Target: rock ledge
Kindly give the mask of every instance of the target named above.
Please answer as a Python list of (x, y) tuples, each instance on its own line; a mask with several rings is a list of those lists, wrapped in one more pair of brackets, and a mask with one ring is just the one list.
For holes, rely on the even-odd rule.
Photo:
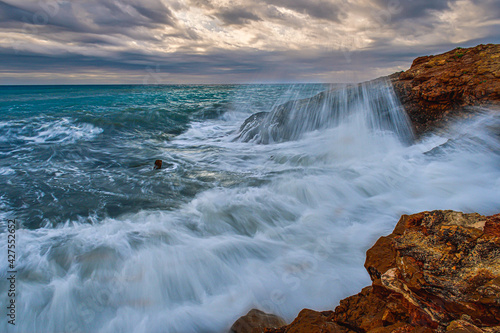
[(424, 56), (415, 59), (410, 69), (390, 76), (394, 89), (411, 120), (417, 135), (427, 132), (437, 126), (443, 125), (450, 116), (458, 116), (471, 111), (466, 106), (489, 105), (500, 105), (500, 44), (487, 44), (469, 48), (458, 48), (442, 54), (433, 56)]
[(402, 216), (394, 230), (389, 236), (381, 237), (367, 253), (365, 266), (372, 280), (372, 285), (363, 289), (359, 294), (344, 299), (334, 311), (315, 312), (304, 308), (290, 325), (275, 329), (268, 329), (264, 332), (285, 333), (328, 332), (335, 333), (368, 332), (372, 333), (393, 332), (405, 333), (416, 332), (500, 332), (500, 215), (486, 216), (449, 211), (434, 211)]

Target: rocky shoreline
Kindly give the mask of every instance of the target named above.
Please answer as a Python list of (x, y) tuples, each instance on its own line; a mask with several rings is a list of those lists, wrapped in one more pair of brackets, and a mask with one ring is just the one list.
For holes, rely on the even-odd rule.
[(451, 211), (433, 211), (402, 216), (392, 233), (388, 236), (382, 237), (367, 252), (365, 266), (372, 280), (372, 285), (363, 289), (359, 294), (344, 299), (334, 311), (318, 312), (306, 309), (301, 311), (298, 316), (290, 325), (265, 331), (277, 333), (308, 332), (469, 332), (500, 332), (500, 214), (488, 217), (477, 214), (467, 214)]
[[(428, 132), (444, 127), (458, 117), (470, 116), (477, 111), (477, 106), (485, 106), (500, 111), (500, 44), (488, 44), (465, 49), (459, 48), (439, 55), (420, 57), (414, 60), (410, 70), (397, 73), (370, 81), (357, 84), (351, 84), (320, 93), (310, 98), (292, 101), (278, 106), (271, 112), (259, 112), (246, 119), (239, 131), (236, 140), (260, 143), (278, 142), (297, 139), (303, 133), (324, 127), (324, 115), (318, 113), (324, 106), (333, 107), (337, 102), (330, 105), (337, 95), (348, 96), (348, 103), (358, 98), (368, 90), (376, 90), (385, 84), (390, 85), (409, 118), (413, 131), (418, 138)], [(304, 124), (300, 129), (294, 128), (298, 121)], [(333, 111), (330, 118), (337, 116)], [(375, 110), (382, 113), (384, 110)], [(379, 101), (382, 106), (383, 101)]]
[(500, 215), (483, 216), (476, 213), (466, 214), (460, 212), (440, 210), (409, 215), (403, 215), (390, 235), (381, 238), (367, 252), (365, 266), (372, 280), (372, 285), (363, 289), (359, 294), (343, 299), (334, 311), (319, 312), (308, 309), (302, 310), (291, 324), (276, 328), (279, 319), (273, 318), (272, 324), (264, 328), (265, 323), (271, 323), (268, 315), (262, 313), (262, 321), (254, 314), (253, 318), (242, 317), (232, 329), (233, 332), (302, 333), (314, 332), (337, 333), (358, 333), (362, 332), (381, 333), (401, 333), (450, 332), (455, 333), (500, 332)]
[(395, 91), (410, 119), (418, 136), (442, 126), (457, 116), (467, 115), (474, 111), (470, 106), (500, 106), (500, 44), (489, 44), (468, 48), (458, 48), (440, 55), (419, 57), (414, 60), (409, 70), (389, 76)]
[[(353, 333), (368, 332), (372, 333), (449, 332), (453, 333), (500, 332), (500, 215), (486, 216), (450, 211), (433, 211), (409, 215), (403, 215), (390, 235), (381, 238), (367, 252), (365, 266), (372, 280), (372, 285), (363, 289), (359, 294), (343, 299), (334, 311), (319, 312), (307, 309), (302, 310), (290, 325), (281, 326), (281, 320), (262, 313), (263, 321), (259, 320), (259, 312), (255, 311), (239, 319), (232, 328), (233, 332), (303, 333), (310, 332)], [(416, 58), (410, 69), (388, 77), (396, 93), (407, 113), (417, 136), (445, 127), (457, 117), (468, 117), (477, 110), (474, 106), (485, 106), (500, 110), (500, 45), (488, 44), (465, 49), (458, 48), (440, 55)], [(246, 122), (257, 123), (267, 115), (258, 114), (251, 117)], [(314, 101), (321, 98), (321, 94), (310, 99)]]

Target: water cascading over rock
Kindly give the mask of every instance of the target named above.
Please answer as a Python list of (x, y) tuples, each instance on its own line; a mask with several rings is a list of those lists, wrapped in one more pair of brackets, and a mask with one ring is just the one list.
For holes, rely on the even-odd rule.
[(295, 140), (299, 139), (305, 133), (321, 129), (332, 128), (344, 123), (351, 123), (353, 131), (389, 132), (395, 134), (404, 142), (410, 142), (413, 137), (412, 126), (389, 81), (385, 79), (380, 79), (358, 84), (344, 85), (318, 94), (310, 98), (290, 101), (276, 107), (270, 112), (259, 112), (247, 118), (240, 128), (238, 135), (235, 140), (265, 144)]

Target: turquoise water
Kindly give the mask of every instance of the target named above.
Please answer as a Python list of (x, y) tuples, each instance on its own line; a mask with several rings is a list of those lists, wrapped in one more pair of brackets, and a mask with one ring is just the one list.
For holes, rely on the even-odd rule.
[[(365, 85), (355, 95), (343, 86), (316, 103), (293, 103), (284, 123), (281, 104), (331, 88), (321, 85), (98, 86), (0, 87), (0, 307), (5, 309), (10, 300), (8, 295), (7, 220), (16, 218), (16, 327), (9, 325), (4, 314), (0, 318), (0, 332), (123, 332), (152, 333), (227, 332), (233, 322), (253, 307), (280, 315), (290, 322), (303, 307), (319, 310), (333, 309), (341, 299), (356, 293), (371, 282), (363, 266), (366, 251), (380, 236), (390, 233), (401, 215), (440, 208), (494, 215), (500, 211), (500, 117), (498, 111), (478, 109), (475, 117), (458, 121), (447, 130), (412, 142), (405, 113), (390, 86), (383, 81)], [(262, 124), (250, 124), (243, 139), (239, 128), (252, 113), (271, 112)], [(163, 159), (163, 169), (153, 170), (154, 160)]]
[[(296, 86), (272, 85), (241, 86), (227, 85), (182, 86), (42, 86), (0, 87), (0, 183), (4, 191), (0, 205), (23, 221), (25, 227), (31, 228), (62, 223), (73, 220), (95, 222), (105, 217), (113, 217), (145, 209), (171, 209), (191, 198), (202, 190), (215, 186), (213, 179), (201, 176), (203, 170), (178, 154), (176, 146), (168, 144), (171, 140), (188, 129), (191, 122), (202, 122), (209, 119), (223, 119), (227, 113), (246, 115), (258, 111), (269, 110), (279, 99), (298, 94), (310, 95), (325, 88), (321, 85)], [(159, 173), (151, 170), (155, 159), (165, 160), (166, 172)]]

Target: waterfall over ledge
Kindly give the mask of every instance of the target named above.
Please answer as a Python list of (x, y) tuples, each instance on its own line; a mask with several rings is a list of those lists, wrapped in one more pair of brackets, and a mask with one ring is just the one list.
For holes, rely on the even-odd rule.
[(295, 140), (299, 139), (303, 134), (316, 130), (336, 127), (347, 123), (352, 130), (361, 133), (373, 132), (394, 134), (403, 142), (412, 142), (413, 134), (411, 123), (396, 95), (390, 81), (382, 78), (373, 81), (356, 84), (343, 85), (327, 91), (322, 92), (310, 98), (290, 101), (276, 107), (270, 112), (260, 112), (252, 115), (243, 123), (235, 140), (265, 144)]

